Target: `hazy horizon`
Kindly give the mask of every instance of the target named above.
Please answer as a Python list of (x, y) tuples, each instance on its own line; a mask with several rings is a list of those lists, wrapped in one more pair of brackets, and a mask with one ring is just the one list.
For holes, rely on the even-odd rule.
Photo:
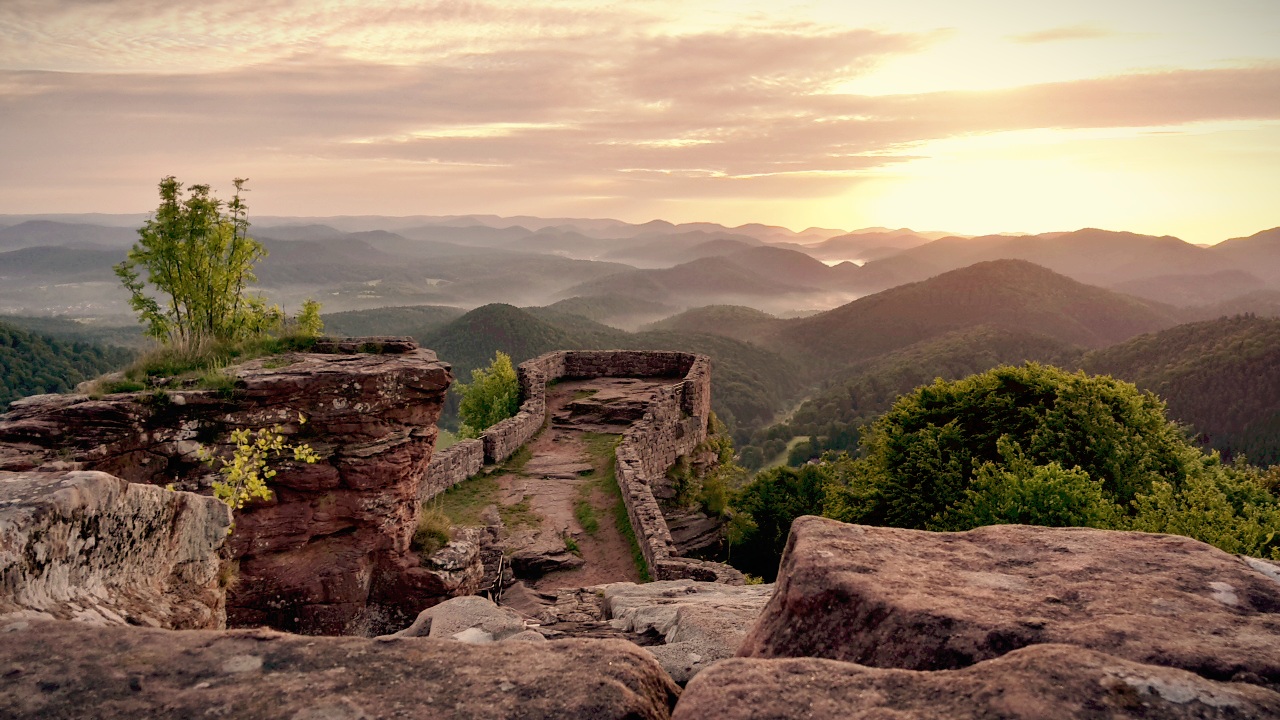
[(1084, 2), (1043, 8), (1009, 0), (963, 3), (923, 0), (893, 4), (820, 0), (781, 11), (771, 3), (643, 1), (619, 6), (564, 0), (517, 3), (326, 2), (215, 0), (188, 7), (134, 0), (99, 3), (60, 0), (0, 5), (0, 141), (9, 171), (0, 181), (0, 214), (141, 213), (155, 206), (157, 180), (168, 174), (229, 194), (232, 177), (249, 177), (251, 216), (520, 215), (773, 225), (792, 228), (910, 227), (970, 235), (1064, 231), (1094, 227), (1213, 243), (1280, 225), (1273, 208), (1280, 181), (1280, 12), (1267, 0)]

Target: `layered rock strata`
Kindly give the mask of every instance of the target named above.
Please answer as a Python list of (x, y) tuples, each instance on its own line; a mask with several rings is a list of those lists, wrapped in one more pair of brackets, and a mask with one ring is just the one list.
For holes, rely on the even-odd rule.
[(225, 590), (221, 582), (218, 552), (226, 540), (232, 514), (226, 505), (212, 498), (127, 482), (102, 472), (78, 471), (57, 473), (0, 473), (0, 623), (21, 618), (64, 619), (99, 625), (135, 625), (174, 629), (216, 629), (226, 627)]
[(426, 567), (409, 549), (417, 518), (419, 489), (436, 440), (436, 423), (451, 376), (449, 366), (406, 339), (383, 339), (333, 343), (335, 351), (377, 350), (358, 354), (297, 353), (257, 360), (226, 369), (235, 386), (229, 390), (164, 390), (93, 397), (82, 395), (48, 395), (18, 400), (0, 421), (0, 469), (51, 470), (62, 468), (102, 470), (130, 481), (206, 491), (214, 475), (195, 455), (202, 444), (225, 456), (230, 454), (229, 435), (235, 429), (279, 426), (289, 441), (308, 443), (322, 458), (314, 465), (283, 463), (271, 482), (274, 498), (238, 511), (229, 550), (236, 571), (226, 606), (230, 625), (262, 625), (311, 634), (367, 633), (407, 624), (420, 610), (444, 597), (473, 591)]
[(927, 670), (958, 669), (1035, 644), (1066, 643), (1137, 662), (1183, 669), (1208, 679), (1280, 687), (1280, 570), (1256, 558), (1246, 561), (1186, 537), (1075, 528), (992, 526), (961, 533), (940, 533), (851, 525), (816, 517), (803, 517), (794, 522), (784, 555), (775, 594), (737, 654), (757, 658), (814, 657), (855, 662), (866, 666)]
[(426, 638), (303, 637), (264, 630), (174, 632), (136, 628), (98, 628), (76, 623), (26, 621), (0, 624), (0, 716), (16, 719), (92, 717), (104, 719), (225, 717), (299, 720), (410, 717), (451, 718), (535, 718), (659, 720), (668, 717), (679, 691), (649, 654), (625, 641), (506, 642), (479, 646)]

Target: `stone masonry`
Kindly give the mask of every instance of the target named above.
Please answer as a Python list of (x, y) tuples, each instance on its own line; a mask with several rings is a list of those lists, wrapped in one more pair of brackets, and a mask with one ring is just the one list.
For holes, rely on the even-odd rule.
[(560, 351), (546, 354), (520, 364), (518, 371), (522, 397), (519, 413), (487, 430), (477, 441), (461, 442), (435, 455), (419, 498), (424, 501), (471, 476), (485, 463), (500, 463), (531, 439), (546, 421), (546, 383), (562, 379), (586, 379), (604, 377), (671, 377), (672, 385), (662, 390), (642, 418), (626, 431), (616, 451), (618, 480), (634, 532), (654, 579), (666, 580), (686, 578), (741, 584), (742, 575), (727, 565), (680, 557), (654, 493), (655, 487), (666, 482), (665, 472), (680, 456), (687, 455), (706, 439), (710, 407), (710, 360), (705, 356), (676, 352), (615, 350), (611, 351)]

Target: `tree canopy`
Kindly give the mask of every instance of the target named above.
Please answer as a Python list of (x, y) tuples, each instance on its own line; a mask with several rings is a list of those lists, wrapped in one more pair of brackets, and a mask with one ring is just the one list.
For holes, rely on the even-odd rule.
[(463, 425), (461, 435), (474, 438), (481, 432), (504, 419), (514, 416), (519, 411), (520, 391), (517, 374), (508, 355), (499, 350), (487, 369), (472, 369), (472, 383), (456, 385), (461, 397), (459, 412)]
[(267, 306), (263, 298), (246, 293), (247, 286), (256, 279), (252, 267), (268, 253), (262, 245), (248, 236), (247, 207), (241, 197), (246, 179), (235, 179), (235, 195), (227, 203), (211, 195), (209, 185), (192, 185), (184, 197), (183, 185), (170, 175), (159, 183), (160, 205), (139, 231), (139, 239), (129, 252), (127, 260), (114, 267), (116, 274), (131, 294), (130, 303), (151, 336), (166, 343), (236, 340), (263, 332), (281, 320), (280, 309)]
[(1160, 398), (1117, 379), (1029, 363), (1021, 366), (1004, 366), (952, 382), (939, 380), (904, 395), (862, 433), (861, 457), (830, 454), (820, 464), (763, 471), (735, 500), (734, 507), (754, 521), (738, 543), (759, 554), (744, 568), (764, 574), (775, 565), (791, 521), (800, 514), (820, 514), (848, 522), (943, 531), (962, 531), (985, 525), (1014, 523), (1053, 526), (1076, 526), (1182, 534), (1232, 552), (1280, 559), (1280, 466), (1266, 471), (1243, 463), (1223, 464), (1217, 454), (1205, 454), (1191, 442), (1183, 428), (1170, 421)]

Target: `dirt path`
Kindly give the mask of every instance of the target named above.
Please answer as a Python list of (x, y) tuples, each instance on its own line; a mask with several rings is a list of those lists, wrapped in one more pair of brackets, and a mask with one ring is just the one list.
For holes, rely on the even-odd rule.
[(641, 413), (656, 389), (674, 381), (669, 379), (602, 378), (560, 383), (548, 389), (547, 408), (551, 420), (545, 429), (526, 446), (530, 453), (528, 461), (497, 478), (500, 503), (508, 508), (525, 508), (541, 519), (538, 527), (512, 531), (511, 542), (529, 547), (550, 548), (569, 546), (584, 562), (577, 569), (554, 571), (528, 583), (540, 591), (640, 579), (631, 541), (615, 523), (620, 499), (612, 469), (613, 448), (619, 436)]

